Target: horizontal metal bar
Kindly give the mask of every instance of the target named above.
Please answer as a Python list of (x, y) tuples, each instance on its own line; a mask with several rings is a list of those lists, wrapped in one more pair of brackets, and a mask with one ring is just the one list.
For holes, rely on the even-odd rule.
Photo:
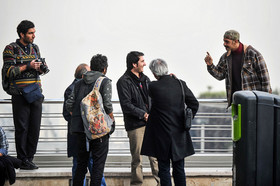
[[(217, 104), (227, 104), (227, 100), (225, 99), (198, 99), (199, 103), (205, 103), (210, 104), (208, 103), (212, 104), (214, 103)], [(63, 98), (60, 98), (56, 99), (44, 99), (44, 103), (49, 104), (61, 104), (65, 101), (64, 100)], [(11, 99), (0, 99), (0, 104), (11, 103)], [(115, 104), (119, 104), (119, 100), (113, 100), (112, 103)]]
[[(195, 148), (196, 154), (210, 157), (215, 156), (220, 153), (220, 157), (232, 155), (232, 146), (231, 133), (226, 131), (231, 131), (231, 113), (226, 111), (227, 103), (225, 99), (198, 99), (201, 106), (193, 122), (193, 128), (190, 130), (196, 134), (192, 138)], [(50, 167), (65, 166), (71, 166), (71, 159), (67, 158), (67, 124), (62, 115), (62, 109), (63, 99), (44, 99), (43, 108), (41, 130), (37, 151), (35, 155), (40, 166)], [(110, 137), (108, 159), (106, 166), (118, 167), (122, 166), (125, 167), (130, 166), (130, 156), (129, 141), (125, 130), (124, 123), (122, 119), (123, 115), (120, 108), (119, 101), (113, 101), (113, 106), (117, 106), (119, 110), (115, 111), (114, 115), (117, 120), (115, 133)], [(4, 111), (0, 114), (0, 118), (3, 124), (1, 124), (7, 134), (10, 147), (9, 154), (16, 156), (14, 134), (13, 118), (12, 109), (8, 109), (8, 112)], [(221, 157), (216, 160), (209, 159), (209, 161), (193, 159), (189, 160), (188, 157), (188, 164), (192, 166), (216, 166), (212, 163), (217, 162), (217, 165), (222, 166), (231, 164), (229, 157), (226, 162)], [(0, 99), (0, 104), (11, 105), (11, 99)], [(144, 162), (143, 165), (148, 166), (148, 162)], [(52, 157), (47, 160), (43, 159), (46, 157)], [(219, 108), (213, 110), (218, 104)], [(220, 136), (215, 136), (216, 134), (220, 134)], [(55, 105), (53, 109), (51, 105)]]

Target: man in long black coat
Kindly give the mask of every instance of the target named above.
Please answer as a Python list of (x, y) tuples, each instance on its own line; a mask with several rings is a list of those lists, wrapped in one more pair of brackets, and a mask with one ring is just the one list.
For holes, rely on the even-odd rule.
[(195, 115), (198, 109), (199, 103), (184, 81), (180, 80), (183, 86), (185, 94), (185, 98), (183, 103), (183, 96), (181, 87), (179, 80), (167, 74), (168, 70), (166, 62), (160, 59), (157, 59), (152, 61), (149, 67), (158, 81), (154, 81), (149, 84), (149, 95), (152, 100), (152, 106), (145, 132), (141, 154), (144, 155), (156, 157), (158, 161), (160, 182), (162, 186), (169, 185), (171, 186), (170, 167), (170, 159), (172, 162), (173, 170), (173, 174), (175, 185), (184, 185), (186, 184), (184, 168), (184, 158), (193, 154), (194, 154), (194, 150), (189, 132), (189, 131), (184, 130), (184, 101), (191, 110), (192, 108), (193, 115)]

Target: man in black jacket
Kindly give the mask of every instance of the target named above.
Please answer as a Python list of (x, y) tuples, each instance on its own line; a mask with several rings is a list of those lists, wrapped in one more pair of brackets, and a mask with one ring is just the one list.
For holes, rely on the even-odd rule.
[[(151, 102), (148, 96), (148, 84), (150, 81), (148, 77), (143, 74), (143, 69), (146, 64), (143, 57), (144, 53), (133, 51), (128, 54), (126, 60), (127, 65), (127, 69), (123, 76), (121, 76), (117, 83), (117, 89), (121, 107), (123, 112), (124, 118), (125, 128), (128, 134), (129, 141), (130, 145), (130, 151), (132, 156), (131, 169), (131, 185), (142, 185), (143, 181), (142, 162), (142, 158), (140, 154), (141, 149), (145, 130), (146, 123), (148, 119)], [(149, 157), (151, 167), (153, 175), (159, 186), (158, 169), (157, 160), (153, 157)]]
[[(100, 186), (102, 181), (102, 177), (109, 148), (109, 134), (89, 141), (86, 137), (82, 118), (81, 114), (81, 110), (80, 106), (81, 100), (91, 92), (96, 81), (100, 77), (106, 77), (101, 83), (99, 91), (102, 97), (104, 109), (109, 116), (114, 121), (112, 101), (111, 100), (112, 95), (111, 80), (105, 76), (108, 66), (107, 57), (100, 54), (96, 54), (98, 55), (93, 56), (91, 60), (90, 71), (84, 74), (82, 80), (78, 81), (75, 85), (73, 90), (66, 102), (66, 110), (72, 114), (71, 121), (71, 132), (76, 134), (78, 139), (78, 148), (77, 167), (73, 181), (73, 186), (78, 186), (83, 185), (83, 181), (85, 176), (87, 172), (87, 168), (90, 155), (91, 154), (93, 158), (92, 172), (90, 186)], [(110, 133), (114, 131), (112, 129)], [(88, 144), (89, 150), (87, 147)]]
[[(75, 71), (74, 77), (75, 77), (74, 81), (68, 86), (64, 93), (63, 115), (64, 119), (68, 122), (67, 141), (67, 153), (68, 157), (73, 157), (72, 176), (72, 181), (74, 177), (77, 167), (78, 146), (77, 139), (78, 141), (77, 135), (71, 133), (70, 129), (71, 125), (71, 115), (66, 109), (66, 101), (69, 97), (74, 88), (75, 84), (80, 80), (82, 79), (83, 75), (84, 74), (88, 71), (90, 71), (90, 67), (87, 64), (83, 63), (81, 64), (79, 64)], [(93, 159), (94, 158), (90, 157), (88, 163), (88, 168), (90, 173), (92, 173), (92, 169)], [(106, 186), (105, 178), (103, 176), (101, 186)], [(86, 180), (84, 180), (84, 185), (86, 185)]]

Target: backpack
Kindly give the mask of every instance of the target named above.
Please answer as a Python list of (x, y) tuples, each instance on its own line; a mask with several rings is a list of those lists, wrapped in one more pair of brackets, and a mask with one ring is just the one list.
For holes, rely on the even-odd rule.
[(2, 70), (2, 86), (4, 91), (8, 93), (10, 84), (9, 80), (6, 76), (6, 74), (3, 68)]
[(110, 132), (113, 121), (108, 114), (107, 115), (104, 109), (102, 96), (99, 91), (100, 86), (102, 82), (105, 77), (99, 77), (96, 81), (94, 85), (93, 89), (87, 96), (83, 98), (80, 104), (81, 112), (81, 116), (83, 121), (86, 137), (91, 140), (99, 138), (106, 135)]
[[(6, 69), (2, 68), (2, 86), (5, 92), (8, 92), (6, 93), (10, 94), (9, 92), (10, 82), (8, 78), (6, 76)], [(18, 49), (17, 46), (15, 42), (9, 44), (13, 47), (15, 58), (16, 58), (18, 53)], [(9, 64), (16, 64), (16, 61), (12, 62)]]

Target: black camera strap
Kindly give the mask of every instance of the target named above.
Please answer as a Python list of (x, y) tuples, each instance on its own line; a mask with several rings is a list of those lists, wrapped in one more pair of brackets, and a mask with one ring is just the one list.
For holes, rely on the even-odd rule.
[[(35, 59), (38, 59), (37, 50), (34, 44), (32, 44), (32, 47), (34, 50)], [(36, 71), (36, 82), (38, 82), (39, 73)], [(30, 66), (30, 61), (29, 64)]]
[(38, 59), (37, 50), (35, 46), (33, 44), (32, 47), (34, 50), (35, 59)]
[(22, 51), (20, 50), (19, 49), (20, 58), (20, 62), (23, 63), (23, 59), (22, 61), (23, 58), (22, 55)]

